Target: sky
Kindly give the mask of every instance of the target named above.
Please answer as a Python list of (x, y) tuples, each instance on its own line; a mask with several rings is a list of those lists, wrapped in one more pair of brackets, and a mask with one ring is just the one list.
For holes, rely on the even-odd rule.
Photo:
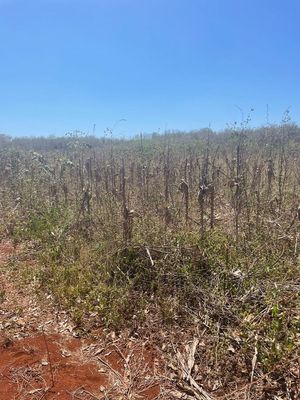
[(300, 123), (300, 0), (59, 0), (0, 0), (0, 132), (14, 136), (63, 135), (67, 132), (77, 130), (102, 136), (108, 127), (116, 137), (169, 130), (191, 130), (207, 127), (218, 130), (246, 118), (252, 107), (251, 126), (258, 126), (268, 123), (279, 123), (288, 107), (293, 121)]

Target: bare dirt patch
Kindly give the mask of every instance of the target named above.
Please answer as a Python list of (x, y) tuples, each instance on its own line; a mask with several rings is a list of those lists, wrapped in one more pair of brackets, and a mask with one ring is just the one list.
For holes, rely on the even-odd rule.
[(0, 265), (1, 269), (0, 286), (2, 297), (0, 304), (0, 400), (8, 400), (77, 399), (81, 400), (102, 399), (138, 399), (153, 400), (159, 398), (161, 391), (161, 380), (158, 373), (158, 361), (154, 351), (146, 343), (133, 339), (125, 342), (113, 336), (105, 339), (102, 331), (102, 338), (91, 340), (78, 337), (73, 325), (65, 312), (59, 311), (51, 304), (51, 299), (42, 299), (35, 295), (34, 282), (24, 288), (17, 285), (13, 276), (4, 266), (16, 251), (9, 241), (0, 243)]
[(145, 357), (141, 351), (131, 354), (135, 361), (130, 364), (128, 353), (124, 360), (122, 355), (117, 350), (109, 349), (100, 349), (98, 344), (88, 343), (84, 340), (67, 338), (57, 334), (51, 335), (40, 335), (16, 341), (12, 341), (7, 338), (2, 339), (0, 345), (1, 358), (0, 365), (0, 399), (8, 399), (62, 399), (100, 399), (110, 398), (155, 399), (161, 393), (157, 379), (148, 375), (153, 369), (153, 360), (148, 353)]
[[(100, 389), (101, 386), (107, 385), (108, 379), (105, 373), (99, 373), (97, 365), (80, 360), (77, 353), (78, 345), (75, 339), (66, 343), (63, 338), (57, 335), (51, 335), (46, 337), (40, 336), (24, 339), (15, 342), (3, 339), (1, 345), (0, 379), (1, 383), (0, 390), (0, 399), (29, 398), (34, 398), (39, 399), (44, 397), (56, 399), (67, 399), (72, 398), (72, 393), (80, 387), (85, 390), (96, 394)], [(49, 353), (45, 344), (46, 339)]]

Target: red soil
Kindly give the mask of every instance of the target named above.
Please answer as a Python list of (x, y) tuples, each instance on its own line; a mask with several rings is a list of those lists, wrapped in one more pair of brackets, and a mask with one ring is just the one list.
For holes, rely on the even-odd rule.
[[(100, 394), (99, 390), (101, 386), (106, 386), (108, 382), (108, 377), (103, 373), (99, 373), (97, 365), (93, 363), (82, 363), (78, 358), (76, 352), (68, 357), (63, 356), (63, 350), (64, 346), (63, 339), (57, 335), (45, 337), (41, 336), (25, 339), (15, 342), (11, 342), (7, 340), (2, 341), (0, 350), (1, 354), (0, 369), (0, 399), (27, 398), (41, 398), (49, 388), (45, 398), (54, 399), (68, 399), (72, 398), (72, 392), (81, 387), (88, 391), (96, 394)], [(74, 351), (79, 347), (75, 338), (68, 342), (68, 349)], [(49, 358), (47, 351), (46, 342), (49, 350)], [(53, 374), (53, 384), (52, 381), (52, 372)], [(51, 374), (50, 365), (52, 369)]]
[[(104, 399), (135, 399), (154, 400), (159, 396), (160, 390), (159, 380), (156, 376), (156, 359), (152, 349), (148, 349), (146, 345), (137, 341), (122, 342), (116, 339), (105, 345), (102, 339), (92, 341), (72, 337), (72, 333), (63, 331), (61, 327), (67, 325), (65, 314), (63, 323), (57, 322), (58, 318), (54, 318), (51, 309), (45, 311), (24, 289), (18, 289), (7, 273), (3, 271), (0, 281), (0, 291), (5, 290), (5, 300), (0, 303), (0, 400), (31, 400), (58, 399), (62, 400), (77, 399), (81, 400)], [(0, 247), (0, 267), (5, 271), (4, 265), (14, 250), (12, 245), (8, 242), (1, 242)], [(21, 316), (18, 308), (21, 304)], [(31, 313), (35, 310), (35, 316)]]

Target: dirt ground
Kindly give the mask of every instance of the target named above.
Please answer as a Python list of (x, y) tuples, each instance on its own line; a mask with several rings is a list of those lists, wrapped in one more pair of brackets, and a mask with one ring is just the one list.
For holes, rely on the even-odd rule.
[[(166, 359), (159, 348), (154, 348), (149, 339), (116, 333), (96, 326), (87, 333), (79, 331), (66, 312), (57, 308), (48, 294), (42, 296), (32, 275), (28, 280), (28, 270), (32, 269), (32, 257), (22, 259), (23, 248), (14, 248), (10, 241), (1, 241), (0, 246), (0, 400), (157, 400), (184, 399), (227, 400), (247, 399), (251, 400), (284, 399), (295, 400), (299, 399), (300, 365), (297, 353), (274, 367), (273, 371), (260, 376), (251, 383), (243, 372), (243, 366), (236, 355), (232, 355), (232, 365), (224, 364), (224, 368), (213, 373), (208, 371), (209, 363), (205, 358), (205, 349), (196, 337), (191, 341), (180, 340), (180, 331), (176, 331), (176, 340), (180, 343), (190, 343), (182, 347), (182, 352), (176, 351), (177, 366)], [(197, 368), (198, 379), (214, 396), (209, 395), (192, 377), (191, 372), (194, 367), (196, 346), (202, 349), (202, 356)], [(226, 379), (219, 389), (215, 388), (221, 377), (225, 379), (230, 373), (230, 386), (226, 387)], [(166, 341), (161, 337), (162, 342), (174, 347), (172, 338)], [(14, 262), (17, 257), (18, 263)]]
[(55, 309), (49, 297), (42, 298), (36, 294), (34, 281), (28, 285), (19, 286), (8, 264), (16, 250), (9, 241), (0, 242), (0, 400), (27, 400), (58, 399), (62, 400), (77, 399), (81, 400), (104, 399), (131, 399), (152, 400), (164, 397), (163, 393), (162, 378), (159, 372), (159, 363), (157, 355), (147, 342), (143, 342), (139, 339), (130, 339), (125, 342), (112, 332), (102, 332), (98, 339), (88, 339), (80, 336), (65, 312)]

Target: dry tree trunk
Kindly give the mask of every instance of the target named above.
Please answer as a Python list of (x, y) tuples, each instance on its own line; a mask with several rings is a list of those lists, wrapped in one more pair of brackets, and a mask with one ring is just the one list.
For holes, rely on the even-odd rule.
[(132, 239), (133, 220), (132, 219), (131, 214), (127, 206), (126, 193), (126, 185), (125, 168), (124, 159), (122, 159), (122, 166), (120, 171), (121, 185), (122, 206), (123, 220), (123, 237), (126, 244), (130, 243)]
[(185, 207), (185, 224), (188, 225), (189, 215), (189, 188), (187, 183), (182, 178), (179, 188), (180, 192), (184, 195), (183, 196)]
[(213, 162), (212, 169), (212, 181), (210, 187), (210, 228), (212, 229), (214, 228), (215, 220), (215, 182), (216, 172), (214, 163)]
[(170, 220), (169, 200), (170, 195), (169, 188), (170, 168), (169, 162), (170, 160), (169, 144), (167, 150), (167, 156), (166, 158), (164, 153), (164, 190), (165, 210), (165, 230), (169, 224)]

